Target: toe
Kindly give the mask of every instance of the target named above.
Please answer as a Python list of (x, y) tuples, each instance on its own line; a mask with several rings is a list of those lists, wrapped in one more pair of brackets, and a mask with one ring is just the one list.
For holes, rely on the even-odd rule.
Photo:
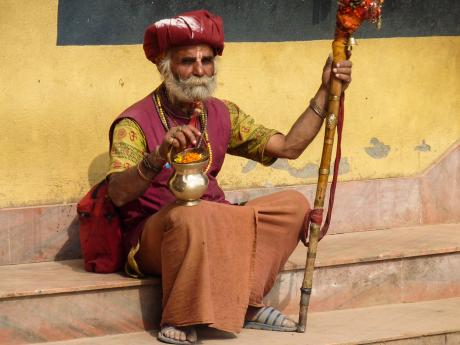
[(282, 326), (285, 327), (295, 327), (295, 322), (287, 318), (285, 318), (282, 323)]
[(170, 327), (165, 327), (161, 330), (161, 334), (165, 337), (176, 341), (188, 341), (194, 344), (197, 340), (197, 335), (196, 331), (194, 327), (174, 328), (176, 327), (168, 326)]

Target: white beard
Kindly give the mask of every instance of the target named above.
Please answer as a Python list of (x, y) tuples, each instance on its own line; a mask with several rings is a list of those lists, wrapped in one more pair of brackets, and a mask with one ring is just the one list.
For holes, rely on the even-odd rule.
[(188, 103), (198, 101), (202, 101), (212, 96), (217, 86), (216, 75), (215, 73), (212, 77), (205, 76), (201, 77), (192, 76), (184, 80), (173, 75), (170, 66), (170, 57), (168, 56), (160, 63), (159, 68), (160, 72), (163, 77), (168, 94), (172, 101), (176, 101)]
[(206, 76), (200, 77), (192, 76), (185, 80), (174, 77), (171, 72), (169, 75), (165, 76), (165, 85), (168, 91), (170, 97), (179, 101), (188, 103), (196, 101), (203, 101), (212, 96), (216, 88), (217, 84), (215, 75), (211, 77)]

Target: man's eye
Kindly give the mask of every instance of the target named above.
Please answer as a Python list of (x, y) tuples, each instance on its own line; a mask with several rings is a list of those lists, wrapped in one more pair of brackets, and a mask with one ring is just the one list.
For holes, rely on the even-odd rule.
[(213, 60), (215, 60), (211, 57), (205, 57), (207, 58), (203, 58), (202, 61), (203, 64), (209, 64), (213, 63)]
[(182, 64), (187, 65), (191, 65), (196, 61), (193, 59), (183, 59), (181, 62)]

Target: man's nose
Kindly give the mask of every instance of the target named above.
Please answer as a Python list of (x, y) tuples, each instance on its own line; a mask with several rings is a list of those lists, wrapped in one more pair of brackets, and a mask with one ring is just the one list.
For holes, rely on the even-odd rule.
[(196, 61), (194, 64), (193, 72), (194, 76), (200, 77), (204, 76), (204, 69), (201, 61)]

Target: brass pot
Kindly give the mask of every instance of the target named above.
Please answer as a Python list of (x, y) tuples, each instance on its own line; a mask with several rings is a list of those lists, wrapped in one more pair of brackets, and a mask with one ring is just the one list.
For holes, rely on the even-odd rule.
[(203, 149), (196, 148), (188, 149), (178, 154), (183, 154), (191, 151), (200, 153), (203, 155), (203, 159), (195, 162), (187, 163), (179, 163), (175, 161), (177, 154), (174, 158), (168, 157), (171, 165), (175, 169), (168, 181), (168, 187), (177, 199), (177, 202), (187, 206), (197, 205), (200, 201), (201, 196), (205, 193), (208, 185), (208, 178), (205, 172), (207, 166), (209, 162), (209, 156)]

